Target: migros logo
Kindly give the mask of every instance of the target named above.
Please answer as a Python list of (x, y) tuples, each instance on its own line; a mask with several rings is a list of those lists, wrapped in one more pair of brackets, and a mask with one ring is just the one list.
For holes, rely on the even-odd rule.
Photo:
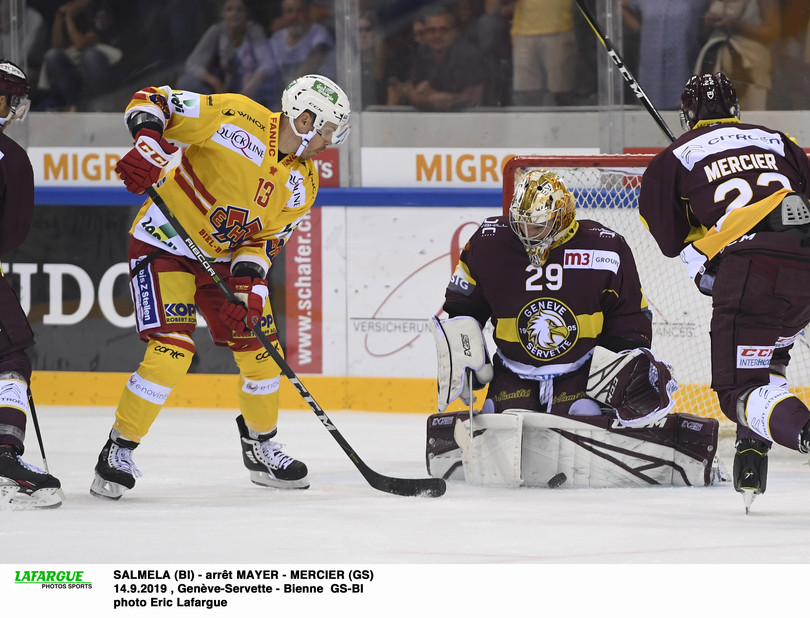
[(492, 154), (473, 154), (469, 153), (459, 154), (446, 153), (429, 155), (421, 154), (416, 154), (416, 181), (427, 183), (443, 183), (456, 181), (475, 183), (491, 181), (501, 183), (501, 171), (506, 162), (513, 157), (511, 153), (500, 158)]

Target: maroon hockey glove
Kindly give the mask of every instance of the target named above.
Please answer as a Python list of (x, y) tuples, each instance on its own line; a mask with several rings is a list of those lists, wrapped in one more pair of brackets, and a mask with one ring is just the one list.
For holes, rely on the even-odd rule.
[(244, 336), (252, 330), (259, 322), (263, 314), (264, 305), (269, 295), (267, 281), (259, 278), (243, 277), (238, 277), (230, 279), (230, 286), (239, 303), (226, 302), (220, 309), (220, 318), (237, 335)]
[(147, 188), (157, 182), (163, 169), (168, 165), (171, 157), (178, 149), (155, 131), (150, 129), (143, 129), (137, 133), (134, 147), (119, 160), (114, 170), (124, 182), (126, 189), (131, 192), (140, 195), (144, 193)]
[(672, 396), (678, 387), (668, 365), (655, 357), (649, 349), (642, 348), (616, 353), (597, 347), (593, 358), (586, 392), (590, 397), (615, 409), (618, 420), (623, 426), (634, 427), (650, 425), (670, 412), (675, 404)]

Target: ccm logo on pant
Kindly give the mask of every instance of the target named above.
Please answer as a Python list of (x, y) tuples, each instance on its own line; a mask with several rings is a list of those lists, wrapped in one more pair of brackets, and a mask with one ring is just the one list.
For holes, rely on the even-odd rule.
[(759, 368), (765, 368), (769, 367), (774, 350), (774, 346), (737, 346), (737, 362), (736, 366), (738, 369)]

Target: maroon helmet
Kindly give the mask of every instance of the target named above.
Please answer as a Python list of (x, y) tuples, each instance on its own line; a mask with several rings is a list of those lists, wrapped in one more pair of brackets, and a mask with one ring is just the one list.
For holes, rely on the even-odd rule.
[(722, 72), (712, 74), (694, 75), (687, 81), (681, 97), (681, 124), (684, 129), (692, 129), (699, 121), (710, 119), (739, 118), (740, 110), (736, 91), (730, 80)]
[(0, 95), (4, 95), (7, 97), (11, 112), (10, 116), (4, 119), (0, 118), (0, 125), (11, 119), (23, 120), (29, 106), (29, 100), (30, 86), (27, 77), (20, 67), (14, 63), (4, 58), (0, 58)]

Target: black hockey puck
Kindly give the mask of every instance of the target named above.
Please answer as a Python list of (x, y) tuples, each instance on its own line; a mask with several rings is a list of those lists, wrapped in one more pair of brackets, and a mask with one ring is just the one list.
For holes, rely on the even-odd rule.
[(552, 477), (548, 482), (548, 488), (556, 488), (562, 486), (567, 480), (567, 476), (561, 472)]

